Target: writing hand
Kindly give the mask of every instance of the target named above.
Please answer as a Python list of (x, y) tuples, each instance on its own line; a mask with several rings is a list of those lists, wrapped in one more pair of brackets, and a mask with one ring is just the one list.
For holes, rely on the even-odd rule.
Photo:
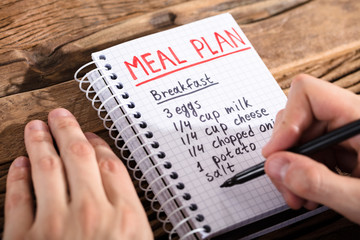
[[(40, 120), (33, 120), (25, 126), (25, 144), (29, 157), (19, 157), (12, 164), (8, 172), (5, 206), (5, 216), (4, 239), (152, 239), (152, 233), (144, 211), (125, 167), (102, 139), (91, 133), (83, 133), (73, 115), (65, 109), (57, 109), (50, 112), (48, 118), (48, 126)], [(58, 154), (54, 146), (52, 136), (58, 147), (60, 154)], [(32, 187), (35, 193), (36, 205), (33, 201)]]
[[(359, 205), (360, 199), (360, 135), (354, 137), (332, 148), (323, 151), (312, 158), (288, 152), (284, 150), (309, 140), (360, 118), (360, 97), (348, 91), (326, 82), (307, 75), (300, 75), (293, 80), (289, 94), (286, 108), (280, 111), (276, 118), (273, 134), (270, 141), (263, 149), (263, 154), (267, 159), (265, 165), (265, 171), (282, 195), (289, 206), (295, 209), (302, 207), (313, 209), (320, 203), (333, 209), (353, 221), (360, 224), (360, 209)], [(334, 173), (336, 168), (351, 174), (351, 176), (345, 176)]]

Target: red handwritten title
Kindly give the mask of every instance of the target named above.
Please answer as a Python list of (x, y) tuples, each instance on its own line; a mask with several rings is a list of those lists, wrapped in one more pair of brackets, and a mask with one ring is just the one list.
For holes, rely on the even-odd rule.
[[(194, 49), (196, 54), (200, 57), (200, 61), (189, 64), (187, 60), (179, 57), (174, 51), (172, 47), (167, 47), (166, 50), (158, 50), (153, 53), (148, 52), (138, 56), (133, 56), (132, 62), (124, 61), (125, 66), (134, 80), (138, 79), (137, 75), (144, 74), (148, 76), (151, 74), (157, 74), (157, 76), (146, 80), (136, 84), (138, 86), (181, 70), (188, 68), (232, 54), (250, 49), (250, 47), (245, 47), (246, 45), (238, 32), (233, 27), (229, 30), (225, 30), (222, 32), (214, 32), (207, 40), (204, 36), (197, 39), (190, 39), (190, 46)], [(172, 70), (166, 70), (171, 67)], [(227, 49), (225, 53), (225, 49)]]

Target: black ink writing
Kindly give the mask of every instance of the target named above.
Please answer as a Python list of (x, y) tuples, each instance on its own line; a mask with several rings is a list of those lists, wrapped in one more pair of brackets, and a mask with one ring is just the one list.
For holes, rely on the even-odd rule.
[(176, 131), (180, 131), (182, 134), (185, 130), (185, 128), (190, 128), (188, 129), (192, 130), (192, 127), (190, 121), (183, 121), (181, 120), (177, 123), (173, 122), (174, 127)]
[(253, 119), (260, 118), (264, 116), (268, 116), (269, 114), (266, 109), (262, 108), (257, 110), (256, 110), (249, 113), (243, 115), (237, 114), (237, 116), (234, 120), (234, 124), (237, 125), (237, 126), (250, 121)]
[(179, 115), (183, 115), (187, 118), (189, 118), (193, 116), (196, 117), (198, 116), (197, 110), (201, 109), (201, 105), (200, 104), (197, 100), (193, 102), (189, 102), (176, 107), (172, 110), (171, 110), (168, 108), (164, 108), (163, 111), (164, 112), (166, 113), (168, 118), (172, 118), (174, 116), (174, 112), (175, 113)]
[(237, 110), (238, 111), (244, 110), (252, 106), (249, 102), (245, 97), (242, 97), (242, 99), (238, 99), (237, 101), (233, 101), (233, 104), (230, 106), (224, 108), (227, 114), (229, 114)]

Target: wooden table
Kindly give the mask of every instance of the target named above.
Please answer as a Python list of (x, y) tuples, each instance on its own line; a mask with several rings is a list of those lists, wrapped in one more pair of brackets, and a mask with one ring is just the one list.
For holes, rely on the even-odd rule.
[[(73, 73), (82, 65), (90, 60), (90, 53), (125, 41), (180, 25), (209, 16), (227, 12), (232, 13), (286, 94), (293, 76), (302, 72), (308, 73), (360, 94), (360, 1), (354, 0), (265, 0), (245, 0), (241, 1), (225, 0), (179, 0), (117, 1), (113, 0), (105, 1), (98, 0), (80, 1), (37, 0), (25, 1), (2, 0), (0, 4), (0, 144), (0, 206), (1, 212), (0, 225), (3, 225), (3, 208), (7, 170), (12, 160), (17, 156), (26, 154), (23, 141), (23, 129), (25, 124), (32, 119), (46, 120), (48, 111), (57, 107), (64, 107), (70, 110), (78, 119), (84, 130), (95, 132), (110, 142), (109, 138), (100, 121), (73, 79)], [(347, 238), (359, 238), (360, 228), (332, 211), (328, 211), (312, 219), (267, 235), (264, 239), (280, 238), (301, 239), (317, 238), (326, 239)], [(139, 191), (155, 235), (157, 239), (167, 239), (150, 208)]]

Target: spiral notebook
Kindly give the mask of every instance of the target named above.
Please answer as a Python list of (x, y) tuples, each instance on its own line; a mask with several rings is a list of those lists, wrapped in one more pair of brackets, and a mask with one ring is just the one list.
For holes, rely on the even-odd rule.
[[(93, 62), (86, 64), (76, 72), (75, 79), (79, 81), (81, 89), (97, 111), (111, 137), (120, 150), (120, 154), (134, 174), (151, 205), (171, 238), (177, 235), (182, 239), (202, 239), (216, 236), (263, 221), (262, 228), (255, 227), (253, 232), (263, 233), (280, 226), (285, 223), (273, 222), (275, 214), (283, 213), (287, 208), (281, 196), (265, 175), (245, 184), (228, 188), (219, 188), (224, 181), (238, 172), (264, 160), (261, 154), (261, 148), (269, 139), (274, 123), (276, 113), (285, 106), (287, 99), (249, 41), (230, 14), (223, 14), (120, 44), (92, 54)], [(78, 74), (93, 63), (96, 67), (79, 79)], [(249, 233), (245, 230), (236, 237)], [(264, 221), (273, 216), (273, 220)], [(283, 222), (290, 217), (282, 218)]]

